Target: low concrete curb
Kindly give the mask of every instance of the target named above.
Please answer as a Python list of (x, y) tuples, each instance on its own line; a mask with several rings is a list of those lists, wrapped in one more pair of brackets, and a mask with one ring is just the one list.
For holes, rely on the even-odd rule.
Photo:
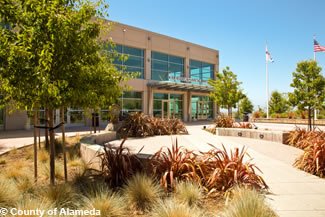
[(116, 133), (115, 131), (112, 131), (108, 132), (104, 132), (84, 137), (80, 140), (80, 153), (83, 160), (90, 165), (91, 168), (99, 170), (101, 169), (101, 160), (98, 154), (102, 152), (104, 144), (110, 141), (116, 140)]
[(221, 136), (245, 137), (248, 138), (264, 140), (281, 143), (283, 144), (287, 144), (287, 141), (289, 134), (288, 132), (274, 131), (259, 130), (251, 129), (231, 128), (216, 128), (216, 135)]

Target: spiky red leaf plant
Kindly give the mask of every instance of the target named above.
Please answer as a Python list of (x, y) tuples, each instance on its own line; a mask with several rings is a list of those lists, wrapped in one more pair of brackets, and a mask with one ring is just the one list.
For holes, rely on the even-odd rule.
[(153, 126), (151, 122), (151, 118), (148, 116), (138, 112), (133, 112), (135, 113), (130, 113), (128, 117), (124, 120), (123, 124), (120, 129), (116, 132), (122, 137), (128, 136), (133, 137), (143, 137), (150, 136), (154, 135), (153, 128)]
[(196, 155), (191, 152), (187, 150), (182, 146), (178, 146), (178, 142), (176, 138), (176, 142), (172, 146), (172, 148), (163, 147), (157, 152), (152, 156), (150, 163), (154, 174), (159, 177), (162, 186), (164, 187), (165, 191), (173, 189), (177, 181), (184, 179), (192, 179), (197, 176), (195, 176), (195, 168), (193, 165), (193, 160)]
[(240, 122), (236, 122), (233, 124), (233, 128), (238, 128), (249, 129), (253, 129), (253, 125), (250, 123)]
[(233, 152), (232, 150), (228, 153), (223, 145), (223, 150), (217, 148), (213, 146), (214, 148), (208, 152), (203, 154), (201, 166), (205, 174), (203, 182), (205, 189), (211, 193), (218, 191), (225, 191), (235, 186), (241, 186), (241, 185), (253, 187), (257, 189), (264, 190), (268, 189), (268, 185), (267, 185), (262, 177), (256, 173), (257, 170), (261, 172), (261, 171), (255, 164), (251, 163), (252, 158), (244, 162), (244, 157), (246, 154), (246, 150), (244, 146), (240, 152), (237, 147)]
[(222, 128), (231, 128), (233, 127), (234, 119), (232, 117), (222, 114), (220, 115), (218, 115), (215, 120), (216, 127), (219, 128), (219, 127)]
[(131, 154), (128, 148), (124, 147), (123, 146), (127, 138), (125, 138), (121, 143), (119, 147), (115, 148), (110, 145), (104, 146), (104, 153), (100, 154), (99, 155), (101, 159), (101, 172), (103, 177), (106, 182), (110, 184), (111, 187), (117, 187), (121, 186), (125, 184), (126, 180), (136, 173), (141, 172), (144, 168), (139, 158), (135, 154)]
[(317, 137), (310, 141), (311, 145), (306, 148), (304, 154), (298, 158), (294, 164), (296, 167), (304, 171), (321, 177), (325, 177), (325, 139), (321, 137)]
[(315, 129), (311, 131), (307, 131), (305, 128), (301, 128), (297, 127), (296, 130), (290, 132), (288, 139), (288, 141), (287, 139), (289, 145), (299, 148), (303, 150), (307, 148), (312, 144), (313, 139), (318, 138), (318, 137), (324, 140), (325, 140), (325, 132), (320, 130), (321, 129)]

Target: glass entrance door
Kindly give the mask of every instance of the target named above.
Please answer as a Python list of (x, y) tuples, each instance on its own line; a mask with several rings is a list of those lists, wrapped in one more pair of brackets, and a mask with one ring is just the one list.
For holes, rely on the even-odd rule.
[(175, 104), (175, 100), (162, 100), (162, 119), (176, 118), (175, 117), (175, 113), (176, 109)]
[(204, 101), (198, 101), (197, 104), (197, 119), (200, 120), (206, 120), (208, 116), (208, 102)]

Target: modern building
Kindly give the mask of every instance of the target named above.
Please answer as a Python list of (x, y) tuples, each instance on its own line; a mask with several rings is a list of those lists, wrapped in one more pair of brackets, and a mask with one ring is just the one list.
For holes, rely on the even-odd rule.
[[(205, 120), (214, 118), (217, 109), (214, 103), (209, 97), (212, 87), (208, 85), (207, 80), (215, 78), (215, 72), (219, 72), (219, 51), (188, 42), (123, 24), (114, 24), (113, 30), (108, 33), (107, 38), (111, 38), (116, 45), (116, 51), (129, 57), (126, 61), (117, 61), (116, 64), (122, 65), (125, 71), (134, 72), (139, 72), (139, 76), (135, 79), (130, 80), (126, 83), (131, 87), (131, 91), (125, 91), (120, 100), (121, 114), (138, 111), (156, 117), (160, 117), (165, 118), (174, 117), (187, 121)], [(23, 129), (28, 127), (29, 118), (26, 112), (17, 111), (12, 114), (0, 109), (0, 128), (8, 130), (15, 129)], [(88, 122), (81, 109), (73, 108), (69, 108), (67, 111), (66, 123), (84, 125)], [(104, 114), (101, 121), (107, 121)], [(44, 116), (44, 111), (41, 110), (41, 116)], [(107, 110), (103, 110), (103, 114), (107, 113)]]

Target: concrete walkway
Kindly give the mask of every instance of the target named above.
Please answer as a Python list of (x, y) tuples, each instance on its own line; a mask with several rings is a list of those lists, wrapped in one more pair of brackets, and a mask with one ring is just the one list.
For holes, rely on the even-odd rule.
[[(4, 131), (0, 131), (0, 155), (1, 155), (11, 150), (16, 148), (20, 148), (34, 143), (33, 131), (32, 129), (30, 130), (22, 130)], [(82, 127), (67, 127), (66, 130), (66, 136), (74, 136), (77, 134), (89, 134), (90, 132), (90, 128), (81, 126)], [(56, 129), (58, 130), (55, 130), (55, 136), (56, 138), (61, 136), (61, 134), (60, 129)], [(44, 130), (41, 130), (41, 142), (45, 140), (44, 134)], [(100, 130), (105, 130), (102, 126)]]
[[(137, 152), (143, 147), (142, 154), (151, 154), (159, 150), (161, 146), (166, 146), (170, 147), (177, 137), (178, 144), (192, 150), (208, 151), (211, 147), (208, 143), (212, 144), (220, 149), (223, 145), (228, 149), (247, 147), (247, 151), (252, 158), (254, 163), (263, 171), (262, 175), (266, 182), (270, 187), (271, 194), (267, 195), (267, 199), (271, 206), (280, 216), (289, 217), (325, 217), (325, 180), (296, 169), (292, 165), (296, 158), (304, 152), (300, 150), (286, 145), (261, 140), (233, 137), (224, 137), (216, 136), (202, 130), (203, 125), (193, 126), (187, 126), (190, 135), (172, 136), (164, 136), (144, 138), (130, 138), (126, 141), (125, 146), (129, 147), (132, 151)], [(115, 141), (110, 144), (119, 145), (121, 141)]]

